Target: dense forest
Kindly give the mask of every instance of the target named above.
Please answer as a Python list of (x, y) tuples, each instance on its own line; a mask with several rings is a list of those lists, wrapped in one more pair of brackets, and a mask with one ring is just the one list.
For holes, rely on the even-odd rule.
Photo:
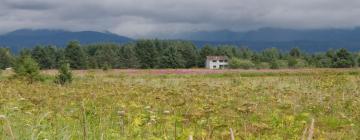
[(69, 64), (72, 69), (95, 69), (128, 68), (156, 69), (159, 68), (199, 68), (204, 67), (206, 56), (215, 55), (227, 55), (230, 59), (230, 68), (257, 69), (269, 69), (292, 68), (303, 68), (307, 67), (312, 68), (344, 68), (357, 67), (360, 63), (359, 53), (355, 52), (350, 52), (345, 49), (330, 50), (322, 53), (306, 53), (297, 48), (294, 48), (287, 52), (280, 51), (275, 48), (268, 48), (261, 51), (254, 51), (248, 48), (229, 45), (214, 46), (208, 45), (198, 48), (191, 42), (185, 41), (155, 40), (139, 40), (135, 42), (121, 45), (117, 44), (106, 43), (86, 45), (82, 45), (77, 41), (73, 41), (69, 42), (66, 48), (61, 48), (53, 46), (37, 46), (31, 49), (24, 49), (18, 54), (11, 53), (10, 48), (0, 48), (0, 68), (3, 69), (16, 65), (18, 59), (25, 56), (30, 56), (33, 60), (37, 62), (41, 69), (57, 69), (65, 62)]

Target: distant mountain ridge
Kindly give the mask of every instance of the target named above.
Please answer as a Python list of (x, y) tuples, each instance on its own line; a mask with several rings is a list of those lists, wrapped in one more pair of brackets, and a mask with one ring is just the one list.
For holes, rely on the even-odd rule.
[(360, 28), (346, 29), (329, 29), (299, 30), (291, 29), (269, 28), (261, 28), (261, 29), (243, 32), (236, 32), (227, 30), (200, 32), (191, 32), (174, 35), (173, 34), (172, 39), (176, 39), (193, 40), (198, 46), (202, 46), (206, 44), (217, 45), (227, 44), (232, 45), (245, 46), (250, 48), (254, 50), (261, 50), (272, 47), (278, 48), (281, 50), (287, 51), (294, 47), (297, 47), (305, 51), (310, 52), (316, 52), (325, 51), (331, 48), (335, 49), (340, 48), (345, 48), (352, 51), (360, 51)]
[(303, 30), (288, 29), (276, 28), (261, 28), (257, 30), (246, 31), (242, 32), (236, 32), (228, 30), (209, 31), (189, 32), (176, 34), (169, 37), (171, 39), (181, 39), (188, 40), (205, 41), (212, 42), (210, 41), (221, 42), (247, 41), (273, 42), (278, 42), (301, 41), (356, 41), (360, 41), (360, 28), (346, 29), (325, 29)]
[(0, 46), (10, 47), (13, 51), (17, 52), (22, 48), (26, 48), (33, 47), (37, 45), (53, 45), (61, 47), (64, 47), (69, 41), (76, 40), (80, 41), (83, 44), (88, 44), (102, 42), (125, 43), (133, 41), (133, 39), (123, 36), (118, 35), (111, 33), (106, 32), (106, 33), (101, 32), (89, 31), (74, 32), (62, 30), (57, 30), (41, 29), (37, 30), (27, 29), (20, 29), (22, 30), (17, 30), (0, 36)]
[[(261, 28), (261, 29), (243, 32), (238, 32), (227, 30), (190, 32), (184, 33), (179, 33), (161, 37), (158, 39), (185, 40), (193, 41), (199, 48), (207, 44), (214, 45), (224, 45), (222, 44), (244, 46), (257, 51), (272, 47), (279, 48), (280, 50), (287, 51), (294, 47), (297, 47), (307, 52), (318, 52), (325, 51), (331, 48), (335, 49), (340, 48), (345, 48), (351, 51), (360, 51), (360, 28), (346, 29), (327, 29), (305, 30), (286, 29), (274, 28)], [(20, 49), (33, 47), (37, 45), (55, 45), (61, 47), (66, 46), (67, 43), (72, 40), (77, 40), (84, 44), (88, 44), (105, 42), (120, 43), (120, 44), (135, 41), (131, 38), (107, 32), (84, 31), (78, 32), (74, 32), (62, 30), (57, 30), (41, 29), (39, 30), (24, 29), (18, 30), (0, 36), (0, 47), (10, 47), (13, 51), (18, 52)]]

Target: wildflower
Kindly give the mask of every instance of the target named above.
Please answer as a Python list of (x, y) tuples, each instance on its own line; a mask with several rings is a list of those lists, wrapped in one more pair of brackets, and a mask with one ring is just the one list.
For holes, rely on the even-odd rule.
[(32, 113), (28, 111), (26, 111), (25, 114), (32, 115)]
[(118, 115), (123, 116), (125, 116), (125, 111), (118, 111), (118, 113), (117, 111)]
[(151, 106), (146, 106), (145, 109), (151, 109)]
[(0, 119), (6, 119), (6, 116), (4, 115), (0, 115)]
[(164, 114), (170, 114), (170, 111), (166, 110), (165, 109)]
[(157, 116), (154, 115), (150, 116), (150, 121), (156, 122), (156, 117)]
[(17, 111), (20, 109), (17, 107), (13, 107), (14, 110)]

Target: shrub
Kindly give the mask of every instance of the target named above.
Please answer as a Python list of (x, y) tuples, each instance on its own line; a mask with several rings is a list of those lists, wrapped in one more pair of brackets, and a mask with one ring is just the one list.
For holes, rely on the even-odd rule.
[(287, 60), (277, 60), (276, 62), (278, 63), (280, 69), (281, 68), (288, 68), (288, 64)]
[(109, 65), (106, 61), (102, 67), (102, 70), (105, 71), (109, 70), (110, 68), (111, 70), (111, 65)]
[(333, 59), (333, 66), (331, 67), (338, 68), (350, 68), (354, 66), (355, 66), (355, 62), (351, 54), (352, 53), (350, 53), (345, 49), (341, 49), (336, 52), (336, 56)]
[(72, 74), (70, 70), (70, 65), (67, 63), (65, 63), (61, 65), (59, 70), (59, 74), (56, 78), (55, 83), (62, 85), (64, 85), (68, 83), (71, 83), (72, 81)]
[(294, 66), (297, 68), (303, 68), (308, 67), (308, 63), (306, 61), (302, 59), (297, 59), (297, 64)]
[(270, 64), (266, 62), (262, 62), (258, 63), (255, 65), (256, 69), (269, 69), (270, 68)]
[(234, 58), (230, 60), (229, 63), (229, 67), (235, 69), (241, 68), (242, 69), (247, 69), (254, 68), (255, 66), (255, 64), (249, 60), (242, 60), (235, 58)]
[(40, 69), (38, 63), (29, 56), (25, 55), (27, 56), (23, 56), (18, 59), (15, 65), (14, 70), (16, 74), (15, 77), (19, 78), (23, 78), (27, 80), (29, 83), (33, 83), (35, 81), (41, 80), (40, 71)]
[(279, 69), (280, 68), (279, 64), (275, 61), (273, 61), (272, 63), (271, 61), (270, 68), (273, 69)]
[(271, 62), (270, 67), (271, 69), (275, 69), (286, 68), (288, 67), (288, 62), (285, 60), (275, 60)]
[(289, 68), (296, 68), (296, 66), (298, 63), (297, 59), (293, 58), (294, 57), (290, 57), (289, 59), (288, 57), (288, 64)]

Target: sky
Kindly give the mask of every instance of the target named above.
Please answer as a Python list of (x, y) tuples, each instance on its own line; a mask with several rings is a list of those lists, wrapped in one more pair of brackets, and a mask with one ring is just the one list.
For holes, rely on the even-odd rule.
[(86, 30), (97, 31), (106, 31), (137, 38), (152, 37), (175, 34), (185, 32), (224, 30), (241, 31), (251, 30), (266, 27), (300, 29), (346, 28), (351, 28), (360, 26), (360, 0), (0, 0), (0, 33), (4, 33), (19, 29), (27, 28), (32, 29), (61, 29), (73, 31), (82, 31)]

